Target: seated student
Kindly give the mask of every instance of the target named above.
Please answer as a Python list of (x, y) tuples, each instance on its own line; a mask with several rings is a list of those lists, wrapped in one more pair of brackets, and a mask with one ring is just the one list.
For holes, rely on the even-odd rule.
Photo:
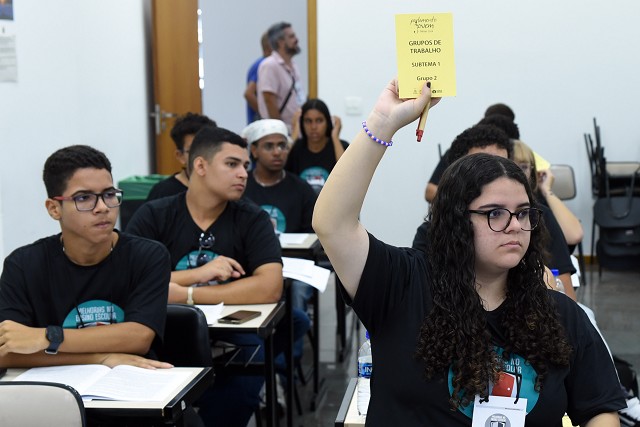
[[(513, 157), (513, 143), (502, 130), (490, 125), (475, 125), (458, 135), (449, 149), (448, 159), (449, 164), (466, 155), (482, 152), (508, 158)], [(542, 216), (551, 238), (547, 243), (547, 247), (550, 257), (548, 264), (550, 268), (559, 270), (559, 276), (563, 283), (568, 296), (575, 300), (576, 296), (571, 283), (571, 274), (575, 273), (564, 235), (551, 211), (546, 206), (541, 205)], [(424, 250), (427, 244), (426, 239), (426, 228), (430, 225), (426, 222), (419, 226), (413, 241), (413, 248)]]
[(186, 166), (188, 161), (190, 148), (195, 135), (203, 126), (217, 126), (216, 122), (212, 120), (207, 116), (189, 112), (185, 115), (177, 118), (171, 132), (171, 137), (176, 147), (175, 154), (176, 158), (183, 166), (181, 170), (168, 178), (154, 185), (151, 189), (146, 200), (152, 200), (177, 194), (184, 192), (187, 188), (189, 178)]
[[(196, 134), (190, 149), (188, 166), (190, 171), (189, 187), (186, 192), (146, 203), (137, 210), (127, 227), (128, 232), (161, 242), (169, 249), (172, 267), (169, 302), (196, 304), (254, 304), (279, 302), (283, 286), (281, 249), (268, 214), (253, 203), (241, 199), (246, 186), (249, 159), (246, 140), (223, 128), (204, 127)], [(222, 371), (216, 373), (215, 384), (201, 397), (199, 413), (206, 425), (245, 426), (259, 404), (259, 392), (264, 379), (258, 376), (233, 376)], [(263, 342), (257, 335), (227, 333), (216, 338), (233, 344), (260, 346), (258, 360), (264, 360)]]
[(552, 192), (551, 187), (553, 180), (553, 175), (551, 171), (547, 170), (541, 173), (537, 171), (535, 158), (533, 150), (522, 141), (516, 140), (514, 143), (514, 155), (513, 159), (523, 170), (530, 179), (532, 188), (539, 203), (541, 203), (550, 208), (561, 228), (567, 242), (570, 246), (570, 252), (573, 252), (573, 248), (583, 239), (583, 229), (579, 220), (559, 198)]
[[(370, 334), (375, 367), (371, 381), (371, 398), (366, 426), (457, 426), (488, 425), (491, 414), (503, 414), (495, 422), (505, 424), (504, 410), (512, 413), (514, 402), (524, 406), (527, 426), (559, 426), (566, 411), (574, 423), (587, 427), (620, 425), (616, 411), (626, 405), (603, 342), (575, 303), (559, 293), (548, 290), (543, 281), (542, 238), (543, 231), (526, 176), (511, 160), (482, 153), (464, 156), (447, 168), (432, 207), (433, 233), (425, 252), (388, 245), (368, 233), (358, 218), (372, 177), (396, 131), (416, 120), (430, 100), (429, 82), (424, 86), (422, 96), (409, 100), (399, 99), (396, 80), (382, 91), (371, 114), (325, 185), (316, 203), (313, 225), (343, 285), (342, 292)], [(479, 405), (486, 400), (502, 408), (481, 415)], [(517, 425), (525, 425), (523, 412)]]
[(110, 162), (102, 152), (87, 146), (77, 145), (58, 150), (45, 161), (43, 177), (48, 197), (45, 204), (49, 216), (60, 223), (61, 233), (44, 238), (14, 251), (6, 258), (0, 281), (0, 367), (26, 367), (77, 364), (103, 364), (111, 367), (121, 364), (150, 368), (167, 368), (171, 365), (146, 358), (155, 340), (160, 340), (164, 332), (170, 264), (168, 251), (156, 242), (122, 233), (114, 229), (123, 193), (114, 187)]
[[(503, 130), (510, 139), (518, 139), (520, 136), (518, 126), (513, 121), (512, 116), (506, 115), (506, 111), (504, 111), (502, 107), (496, 108), (500, 106), (506, 107), (510, 111), (509, 107), (503, 104), (496, 104), (488, 108), (483, 119), (476, 124), (487, 125), (493, 125)], [(448, 159), (449, 150), (447, 150), (438, 163), (428, 182), (425, 192), (425, 200), (430, 203), (436, 195), (438, 183), (444, 172), (450, 163)], [(497, 112), (502, 110), (502, 113)]]
[[(250, 146), (252, 156), (255, 162), (255, 166), (248, 177), (245, 196), (263, 208), (270, 216), (274, 224), (275, 229), (280, 233), (314, 233), (311, 224), (313, 210), (317, 196), (309, 184), (297, 176), (284, 170), (289, 150), (287, 128), (283, 121), (272, 119), (264, 119), (255, 122), (245, 128), (243, 134)], [(293, 306), (306, 312), (306, 302), (311, 295), (312, 288), (304, 282), (294, 281), (293, 297)]]
[[(294, 143), (289, 154), (285, 168), (286, 170), (298, 175), (312, 186), (316, 192), (320, 191), (336, 162), (348, 147), (348, 143), (340, 139), (341, 121), (336, 115), (332, 117), (326, 104), (319, 99), (309, 99), (302, 107), (298, 125), (293, 132)], [(302, 135), (297, 139), (298, 128)]]

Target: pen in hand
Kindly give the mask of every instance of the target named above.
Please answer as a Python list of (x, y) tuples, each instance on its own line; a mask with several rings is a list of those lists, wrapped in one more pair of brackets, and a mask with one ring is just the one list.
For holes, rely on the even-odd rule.
[[(431, 100), (430, 98), (427, 104), (421, 114), (420, 117), (417, 130), (416, 131), (417, 142), (421, 142), (428, 114), (431, 104)], [(426, 86), (431, 89), (431, 83), (427, 81)]]

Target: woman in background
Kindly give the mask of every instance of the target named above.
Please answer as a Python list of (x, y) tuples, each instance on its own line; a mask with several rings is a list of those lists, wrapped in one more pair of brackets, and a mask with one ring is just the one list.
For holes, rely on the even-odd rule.
[[(312, 186), (317, 193), (321, 190), (329, 174), (348, 146), (347, 142), (340, 139), (341, 121), (336, 115), (332, 117), (326, 104), (319, 99), (310, 99), (302, 107), (300, 117), (292, 136), (295, 142), (290, 151), (285, 169), (298, 175)], [(299, 131), (302, 135), (296, 140)]]

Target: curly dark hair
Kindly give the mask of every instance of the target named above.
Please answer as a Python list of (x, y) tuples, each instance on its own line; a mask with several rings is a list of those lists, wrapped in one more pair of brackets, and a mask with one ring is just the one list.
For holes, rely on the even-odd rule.
[(453, 392), (450, 401), (453, 408), (468, 405), (475, 395), (487, 397), (489, 381), (496, 382), (503, 367), (503, 361), (510, 353), (517, 353), (526, 359), (538, 373), (535, 386), (539, 390), (551, 365), (568, 365), (571, 349), (559, 320), (555, 304), (544, 283), (543, 240), (546, 231), (543, 223), (532, 231), (530, 244), (521, 262), (508, 272), (506, 298), (502, 304), (500, 321), (505, 334), (504, 354), (497, 354), (493, 349), (491, 336), (486, 327), (486, 313), (476, 289), (475, 264), (475, 248), (473, 244), (473, 230), (467, 209), (470, 203), (480, 195), (484, 186), (501, 177), (506, 177), (522, 184), (525, 188), (530, 202), (534, 200), (528, 181), (521, 169), (510, 160), (487, 154), (472, 154), (459, 159), (446, 170), (432, 205), (429, 241), (426, 256), (432, 272), (433, 309), (424, 320), (419, 337), (416, 356), (424, 362), (424, 372), (428, 379), (452, 367), (453, 373)]
[(511, 139), (519, 139), (520, 137), (519, 129), (516, 123), (515, 123), (510, 119), (506, 116), (499, 114), (492, 114), (481, 119), (478, 124), (492, 125), (497, 127), (503, 130), (507, 135)]
[(498, 103), (492, 105), (487, 108), (484, 115), (485, 117), (490, 115), (497, 114), (503, 115), (513, 121), (515, 120), (515, 114), (511, 108), (507, 105), (502, 103)]
[(513, 152), (513, 145), (511, 141), (504, 131), (496, 126), (484, 124), (477, 124), (465, 130), (455, 138), (447, 153), (447, 160), (450, 165), (462, 157), (468, 154), (472, 148), (483, 148), (488, 146), (495, 145), (506, 150), (508, 158), (512, 158)]

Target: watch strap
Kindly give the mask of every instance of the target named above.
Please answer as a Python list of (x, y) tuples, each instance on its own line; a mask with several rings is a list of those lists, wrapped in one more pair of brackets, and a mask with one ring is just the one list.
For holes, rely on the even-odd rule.
[(189, 305), (194, 305), (195, 303), (193, 297), (193, 287), (188, 287), (187, 290), (187, 299), (186, 303)]

